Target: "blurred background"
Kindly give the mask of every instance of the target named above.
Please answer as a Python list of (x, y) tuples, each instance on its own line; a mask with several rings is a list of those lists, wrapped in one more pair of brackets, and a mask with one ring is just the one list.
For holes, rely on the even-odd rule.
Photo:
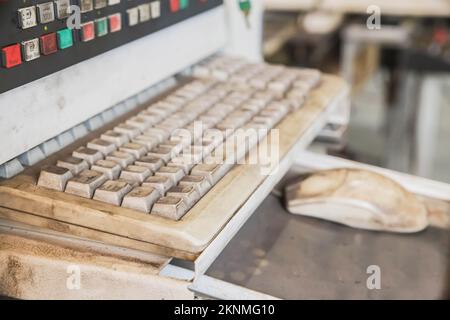
[(263, 18), (262, 49), (265, 61), (296, 66), (311, 67), (343, 76), (352, 86), (351, 117), (347, 124), (330, 128), (330, 133), (321, 137), (315, 146), (335, 155), (444, 182), (450, 182), (450, 0), (263, 0), (261, 11)]

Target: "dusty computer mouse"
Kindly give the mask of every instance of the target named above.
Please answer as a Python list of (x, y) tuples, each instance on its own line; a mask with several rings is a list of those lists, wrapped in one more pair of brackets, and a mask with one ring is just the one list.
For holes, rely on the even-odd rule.
[(427, 227), (428, 223), (426, 206), (414, 195), (392, 180), (382, 175), (370, 171), (354, 169), (334, 169), (314, 173), (301, 180), (286, 187), (285, 192), (286, 209), (291, 213), (325, 219), (360, 229), (379, 230), (408, 233), (420, 231)]

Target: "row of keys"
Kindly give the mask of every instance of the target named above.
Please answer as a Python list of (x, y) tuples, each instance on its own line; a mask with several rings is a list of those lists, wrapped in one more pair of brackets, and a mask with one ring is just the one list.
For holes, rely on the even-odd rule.
[[(64, 19), (69, 16), (70, 0), (56, 0), (38, 4), (35, 6), (31, 6), (18, 9), (18, 17), (19, 25), (22, 29), (26, 29), (34, 27), (39, 23), (44, 24), (52, 22), (56, 19)], [(104, 8), (109, 5), (111, 6), (120, 3), (120, 0), (80, 0), (78, 4), (82, 13), (88, 12), (97, 9)]]
[(153, 2), (142, 4), (138, 6), (131, 8), (127, 10), (128, 22), (128, 26), (134, 26), (140, 23), (148, 22), (152, 19), (160, 18), (161, 14), (161, 6), (160, 1), (153, 1)]
[[(53, 33), (46, 34), (40, 37), (24, 41), (19, 44), (10, 45), (1, 49), (3, 65), (6, 68), (11, 68), (20, 65), (24, 61), (28, 62), (39, 58), (41, 54), (46, 56), (73, 46), (74, 42), (73, 31), (67, 28)], [(121, 13), (117, 13), (85, 23), (81, 26), (80, 35), (81, 41), (85, 42), (93, 40), (96, 37), (106, 36), (108, 32), (112, 33), (120, 31), (122, 27)]]

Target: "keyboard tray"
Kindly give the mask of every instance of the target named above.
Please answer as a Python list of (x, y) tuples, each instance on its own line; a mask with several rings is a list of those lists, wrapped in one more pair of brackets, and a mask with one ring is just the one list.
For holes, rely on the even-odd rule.
[[(22, 222), (108, 243), (180, 258), (192, 260), (209, 244), (263, 181), (267, 177), (261, 173), (259, 165), (236, 165), (179, 221), (175, 221), (104, 203), (36, 186), (40, 169), (47, 163), (53, 163), (65, 153), (68, 154), (78, 146), (84, 144), (97, 135), (141, 110), (139, 108), (94, 132), (52, 156), (33, 166), (14, 178), (0, 182), (0, 206), (11, 210), (0, 210), (0, 216), (5, 218)], [(329, 106), (348, 91), (347, 86), (343, 80), (338, 77), (324, 74), (320, 84), (311, 91), (303, 107), (293, 112), (276, 126), (279, 130), (279, 156), (281, 160), (292, 149), (297, 141), (303, 138), (310, 139), (306, 134), (324, 114)], [(249, 152), (256, 152), (255, 148)]]

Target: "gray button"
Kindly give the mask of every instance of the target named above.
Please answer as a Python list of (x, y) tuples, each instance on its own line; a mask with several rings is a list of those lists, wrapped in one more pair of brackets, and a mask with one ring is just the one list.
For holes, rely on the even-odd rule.
[(25, 29), (33, 27), (37, 25), (36, 7), (32, 6), (30, 7), (22, 8), (18, 10), (18, 14), (19, 24), (22, 29)]
[(129, 26), (133, 26), (138, 24), (139, 22), (139, 12), (137, 7), (135, 7), (127, 10), (128, 18), (128, 22)]
[(153, 19), (158, 18), (160, 17), (161, 13), (160, 5), (160, 1), (154, 1), (152, 2), (151, 3), (151, 15)]
[(120, 0), (108, 0), (108, 5), (110, 6), (115, 5), (120, 3)]
[(39, 44), (39, 40), (37, 37), (36, 39), (28, 40), (29, 41), (24, 41), (20, 44), (22, 44), (24, 60), (27, 61), (31, 61), (36, 59), (40, 57)]
[(88, 12), (93, 10), (93, 0), (79, 0), (80, 9), (82, 13)]
[(138, 7), (139, 9), (140, 22), (142, 23), (143, 22), (149, 21), (151, 17), (150, 6), (150, 4), (143, 4)]
[(39, 4), (37, 5), (39, 16), (39, 22), (42, 24), (48, 23), (54, 21), (55, 19), (54, 9), (53, 2), (47, 2), (45, 3)]
[(104, 8), (107, 6), (107, 0), (95, 0), (95, 9), (99, 9)]
[(68, 17), (69, 16), (69, 12), (70, 0), (57, 0), (55, 1), (56, 7), (56, 15), (58, 19), (63, 19)]

